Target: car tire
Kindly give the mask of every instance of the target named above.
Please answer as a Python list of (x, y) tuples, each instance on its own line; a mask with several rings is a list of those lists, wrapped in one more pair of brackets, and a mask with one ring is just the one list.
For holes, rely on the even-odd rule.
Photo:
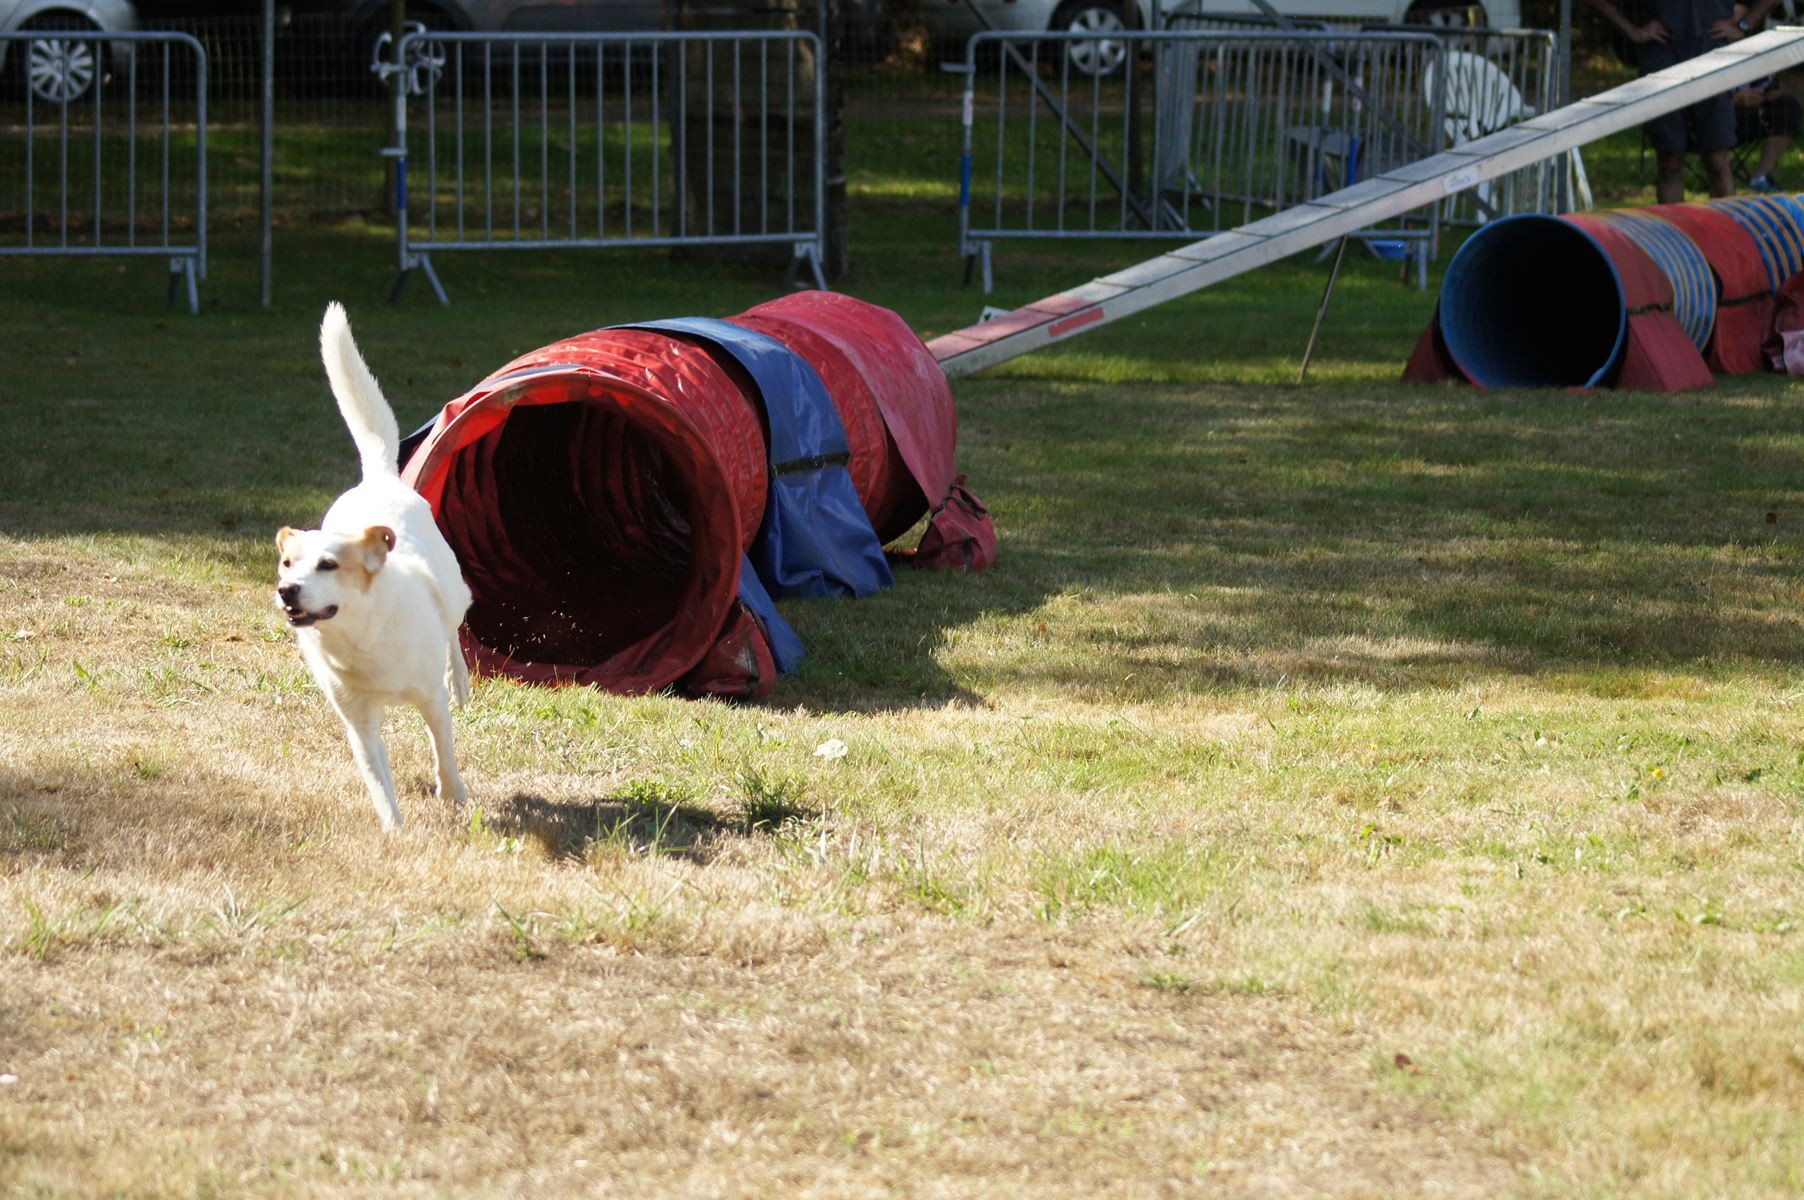
[[(44, 37), (20, 44), (16, 43), (17, 67), (25, 84), (38, 99), (48, 103), (73, 103), (86, 95), (103, 80), (103, 50), (98, 43), (77, 37), (65, 38)], [(98, 26), (76, 16), (38, 17), (21, 27), (24, 32), (43, 32), (65, 31), (76, 34), (98, 32)]]
[(1088, 77), (1109, 77), (1119, 73), (1127, 57), (1127, 45), (1118, 37), (1126, 28), (1121, 5), (1115, 0), (1066, 0), (1054, 13), (1050, 26), (1054, 32), (1093, 33), (1101, 35), (1096, 41), (1076, 41), (1067, 43), (1067, 60), (1073, 72)]

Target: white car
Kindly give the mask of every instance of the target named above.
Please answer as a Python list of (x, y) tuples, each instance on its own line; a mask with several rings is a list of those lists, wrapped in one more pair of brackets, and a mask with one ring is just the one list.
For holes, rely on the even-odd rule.
[[(96, 41), (47, 36), (26, 41), (0, 40), (0, 79), (5, 79), (15, 70), (22, 73), (24, 82), (38, 99), (56, 104), (78, 100), (104, 75)], [(127, 0), (0, 0), (0, 33), (48, 31), (129, 32), (136, 27), (135, 9)], [(122, 43), (114, 43), (111, 52), (116, 70), (130, 52)]]
[[(1056, 32), (1097, 33), (1103, 40), (1072, 43), (1068, 53), (1073, 69), (1088, 75), (1109, 75), (1119, 69), (1126, 52), (1121, 43), (1106, 38), (1125, 29), (1123, 0), (921, 0), (928, 33), (938, 41), (963, 43), (969, 36), (989, 28), (1006, 32)], [(1461, 4), (1451, 0), (1271, 0), (1272, 7), (1290, 20), (1342, 24), (1400, 23), (1514, 29), (1521, 24), (1520, 0), (1487, 0)], [(1250, 18), (1261, 23), (1267, 18), (1251, 0), (1160, 0), (1160, 14), (1184, 13), (1227, 22)], [(1142, 29), (1162, 28), (1152, 17), (1151, 0), (1138, 0)]]

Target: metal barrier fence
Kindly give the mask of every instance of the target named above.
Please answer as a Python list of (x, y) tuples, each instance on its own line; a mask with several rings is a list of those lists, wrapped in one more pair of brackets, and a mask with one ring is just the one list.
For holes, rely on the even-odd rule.
[(169, 32), (105, 33), (56, 31), (0, 34), (7, 86), (0, 94), (0, 256), (135, 256), (168, 258), (172, 304), (184, 284), (189, 312), (199, 312), (197, 278), (205, 278), (207, 261), (207, 58), (199, 42), (185, 34)]
[[(1376, 25), (1362, 27), (1367, 32), (1429, 33), (1442, 44), (1447, 77), (1443, 113), (1448, 147), (1460, 145), (1558, 107), (1557, 35), (1547, 30), (1480, 29), (1446, 26)], [(1521, 212), (1556, 212), (1572, 207), (1570, 189), (1562, 193), (1562, 172), (1572, 172), (1582, 181), (1582, 161), (1575, 149), (1568, 158), (1546, 160), (1448, 199), (1441, 208), (1442, 223), (1476, 226), (1496, 217)]]
[(680, 246), (780, 247), (788, 251), (790, 277), (802, 263), (824, 289), (826, 110), (819, 38), (811, 32), (787, 31), (568, 35), (409, 33), (395, 48), (395, 64), (408, 83), (395, 115), (400, 182), (398, 295), (413, 270), (423, 271), (442, 304), (449, 302), (431, 262), (433, 253), (470, 250)]
[[(968, 271), (981, 264), (986, 292), (992, 286), (991, 245), (1010, 238), (1110, 238), (1199, 239), (1439, 152), (1446, 146), (1441, 42), (1424, 34), (1231, 31), (1112, 32), (1126, 50), (1121, 74), (1107, 78), (1073, 70), (1070, 48), (1093, 34), (979, 34), (967, 46), (959, 236)], [(1439, 206), (1359, 235), (1387, 256), (1415, 255), (1421, 284), (1438, 240)]]
[[(1443, 115), (1448, 145), (1454, 147), (1558, 107), (1557, 35), (1550, 30), (1485, 28), (1453, 24), (1401, 24), (1361, 22), (1356, 28), (1361, 33), (1407, 33), (1434, 36), (1441, 45), (1447, 73)], [(1586, 196), (1580, 207), (1590, 207), (1580, 152), (1573, 150), (1567, 160), (1547, 160), (1450, 198), (1441, 208), (1441, 223), (1474, 226), (1499, 216), (1520, 212), (1551, 212), (1571, 209), (1574, 189)], [(1162, 28), (1174, 31), (1244, 31), (1278, 28), (1273, 18), (1246, 14), (1221, 14), (1204, 11), (1204, 0), (1191, 0), (1190, 4), (1166, 11)], [(1285, 27), (1295, 31), (1324, 32), (1332, 28), (1327, 22), (1285, 19)], [(1437, 84), (1429, 77), (1425, 84), (1431, 91)]]

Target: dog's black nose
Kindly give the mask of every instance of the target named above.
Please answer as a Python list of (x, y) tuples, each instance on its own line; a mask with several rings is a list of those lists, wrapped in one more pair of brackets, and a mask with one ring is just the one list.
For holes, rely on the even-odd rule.
[(277, 590), (278, 597), (285, 608), (292, 609), (297, 606), (301, 585), (292, 583), (279, 586)]

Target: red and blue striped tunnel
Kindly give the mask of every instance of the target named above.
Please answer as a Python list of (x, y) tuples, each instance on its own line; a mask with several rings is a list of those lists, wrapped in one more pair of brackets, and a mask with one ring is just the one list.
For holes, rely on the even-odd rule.
[[(1804, 267), (1804, 203), (1794, 196), (1763, 196), (1552, 216), (1530, 214), (1501, 219), (1476, 231), (1456, 253), (1444, 278), (1436, 319), (1405, 375), (1428, 380), (1454, 372), (1482, 386), (1621, 386), (1673, 388), (1707, 385), (1711, 370), (1739, 374), (1765, 369), (1762, 345), (1771, 332), (1776, 290)], [(1437, 369), (1432, 342), (1446, 355)]]

